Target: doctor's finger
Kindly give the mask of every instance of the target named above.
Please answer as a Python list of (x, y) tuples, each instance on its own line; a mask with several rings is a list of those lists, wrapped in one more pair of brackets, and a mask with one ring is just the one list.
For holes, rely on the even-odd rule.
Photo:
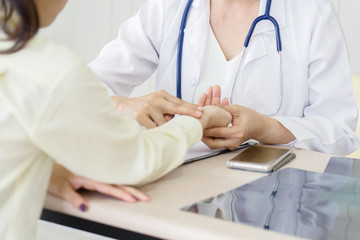
[(238, 139), (230, 138), (217, 138), (205, 137), (201, 140), (211, 149), (226, 148), (232, 150), (236, 149), (237, 147), (241, 145), (242, 142)]
[(149, 104), (148, 108), (147, 106), (147, 111), (146, 111), (150, 118), (156, 126), (158, 126), (162, 125), (167, 122), (165, 115), (170, 115), (165, 112), (164, 113), (164, 108), (160, 105), (151, 105)]
[(203, 106), (201, 106), (184, 101), (167, 93), (166, 91), (162, 91), (162, 93), (163, 99), (161, 99), (156, 102), (156, 106), (161, 109), (163, 114), (167, 114), (174, 115), (178, 114), (185, 115), (194, 116), (192, 117), (200, 118), (202, 115), (203, 110)]
[(154, 110), (149, 113), (154, 125), (156, 126), (160, 126), (167, 122), (167, 120), (165, 118), (164, 114), (160, 111), (159, 111)]
[(170, 121), (173, 117), (174, 119), (174, 115), (172, 114), (164, 114), (164, 117), (166, 121)]
[(189, 109), (188, 106), (184, 105), (172, 105), (168, 106), (166, 112), (167, 114), (176, 115), (176, 114), (183, 115), (191, 116), (197, 118), (201, 118), (203, 114), (203, 107), (198, 106), (200, 110), (196, 110), (194, 111), (193, 109)]
[(156, 127), (156, 125), (152, 119), (151, 119), (149, 115), (143, 115), (145, 116), (137, 117), (136, 121), (137, 120), (140, 125), (145, 127), (147, 129), (151, 129)]
[(223, 138), (241, 138), (241, 139), (245, 137), (245, 132), (232, 126), (233, 127), (217, 127), (204, 130), (204, 131), (203, 135), (208, 137)]
[(165, 104), (168, 109), (179, 108), (185, 109), (188, 111), (186, 112), (191, 112), (197, 116), (201, 117), (203, 110), (204, 110), (203, 105), (199, 104), (195, 104), (188, 102), (182, 100), (175, 97), (172, 97), (172, 101), (169, 101), (173, 104), (169, 104), (165, 103)]
[(203, 111), (203, 106), (199, 106), (183, 101), (179, 100), (181, 101), (177, 103), (173, 103), (165, 102), (159, 104), (162, 104), (158, 106), (161, 110), (163, 115), (167, 114), (174, 115), (178, 114), (182, 115), (186, 115), (198, 118), (202, 117)]

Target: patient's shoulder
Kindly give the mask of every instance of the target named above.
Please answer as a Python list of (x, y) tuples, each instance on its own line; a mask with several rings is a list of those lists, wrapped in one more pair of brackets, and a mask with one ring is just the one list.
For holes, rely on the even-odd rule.
[[(10, 54), (0, 54), (0, 62), (2, 66), (9, 69), (9, 71), (16, 72), (38, 81), (45, 81), (45, 82), (57, 79), (63, 74), (80, 65), (86, 65), (86, 63), (79, 57), (66, 47), (59, 45), (43, 38), (35, 37), (22, 49), (17, 52)], [(1, 43), (0, 46), (4, 46), (5, 43)]]

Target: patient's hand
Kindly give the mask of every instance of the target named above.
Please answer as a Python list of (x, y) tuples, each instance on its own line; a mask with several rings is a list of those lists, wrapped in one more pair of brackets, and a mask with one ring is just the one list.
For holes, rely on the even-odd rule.
[(114, 185), (106, 184), (94, 181), (87, 178), (73, 175), (73, 174), (61, 165), (56, 163), (53, 167), (52, 174), (48, 188), (48, 192), (53, 194), (68, 201), (76, 208), (82, 211), (86, 211), (88, 209), (88, 205), (84, 198), (76, 191), (82, 188), (87, 190), (94, 191), (117, 198), (126, 202), (149, 201), (150, 197), (134, 188), (129, 186), (118, 185)]
[(221, 87), (218, 85), (216, 85), (216, 86), (208, 88), (206, 93), (204, 93), (199, 97), (198, 101), (198, 105), (203, 106), (213, 105), (218, 106), (227, 106), (229, 105), (229, 101), (228, 98), (225, 98), (221, 100)]
[(116, 111), (120, 112), (120, 113), (137, 120), (139, 124), (144, 126), (147, 128), (153, 128), (161, 125), (173, 118), (175, 114), (188, 115), (199, 119), (202, 115), (203, 107), (192, 104), (184, 101), (178, 98), (171, 95), (164, 90), (161, 90), (154, 93), (151, 93), (147, 95), (135, 98), (128, 98), (117, 96), (113, 96), (112, 100), (115, 106)]

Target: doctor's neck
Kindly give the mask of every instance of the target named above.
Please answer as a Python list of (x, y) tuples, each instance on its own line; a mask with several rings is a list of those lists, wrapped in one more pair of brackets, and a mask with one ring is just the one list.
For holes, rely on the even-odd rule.
[(259, 0), (210, 0), (211, 7), (220, 8), (219, 10), (234, 10), (234, 8), (239, 8), (239, 7), (243, 8), (247, 8), (259, 3), (261, 1)]
[(256, 2), (254, 3), (261, 1), (259, 0), (210, 0), (211, 3), (220, 4), (227, 4), (225, 5), (234, 4), (250, 4)]

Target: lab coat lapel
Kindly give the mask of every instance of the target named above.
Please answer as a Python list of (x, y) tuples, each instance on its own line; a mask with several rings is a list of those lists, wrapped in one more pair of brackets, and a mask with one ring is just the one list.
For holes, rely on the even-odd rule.
[(210, 14), (210, 0), (194, 0), (191, 11), (189, 15), (188, 23), (186, 28), (185, 33), (188, 39), (189, 45), (192, 51), (191, 53), (192, 57), (195, 54), (199, 64), (205, 52), (206, 45), (210, 23), (209, 24)]
[[(265, 45), (264, 34), (268, 33), (275, 38), (274, 31), (275, 33), (273, 24), (269, 21), (262, 21), (257, 24), (255, 29), (250, 43), (247, 51), (247, 55), (244, 62), (244, 67), (250, 62), (267, 55), (269, 51), (266, 43)], [(279, 25), (280, 31), (281, 36), (281, 30), (286, 27), (286, 22), (285, 9), (284, 0), (273, 0), (270, 11), (270, 15), (275, 18)], [(261, 0), (260, 3), (259, 15), (263, 15), (265, 12), (266, 4), (267, 0)]]
[(196, 85), (200, 76), (201, 64), (205, 52), (208, 35), (209, 28), (210, 6), (210, 1), (206, 0), (195, 0), (192, 5), (189, 15), (187, 25), (185, 29), (185, 35), (183, 53), (183, 78), (182, 85), (185, 86), (181, 89), (186, 89), (186, 91), (182, 91), (183, 100), (192, 101), (193, 96)]

